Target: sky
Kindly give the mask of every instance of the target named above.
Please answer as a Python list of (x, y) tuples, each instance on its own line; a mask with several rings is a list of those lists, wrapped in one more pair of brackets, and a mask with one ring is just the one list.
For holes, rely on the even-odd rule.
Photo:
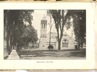
[[(34, 12), (32, 14), (33, 18), (32, 22), (32, 26), (37, 30), (38, 38), (40, 38), (40, 31), (41, 27), (40, 29), (41, 25), (40, 27), (41, 24), (41, 20), (45, 17), (45, 18), (47, 21), (47, 34), (50, 30), (49, 31), (50, 21), (50, 16), (47, 15), (47, 10), (34, 10)], [(65, 32), (69, 35), (72, 36), (72, 28), (73, 30), (72, 26), (70, 29), (66, 30), (66, 28), (64, 28)], [(51, 30), (52, 32), (56, 32), (55, 26), (53, 18), (52, 17), (52, 21), (51, 25), (53, 25)]]

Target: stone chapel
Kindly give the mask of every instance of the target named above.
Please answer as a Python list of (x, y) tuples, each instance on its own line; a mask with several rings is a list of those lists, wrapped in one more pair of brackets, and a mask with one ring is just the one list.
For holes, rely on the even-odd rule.
[[(41, 24), (40, 28), (41, 26), (40, 31), (40, 37), (39, 44), (39, 48), (46, 50), (48, 49), (49, 41), (50, 35), (50, 31), (48, 34), (47, 31), (47, 22), (46, 18), (43, 18), (41, 21)], [(61, 43), (61, 49), (75, 49), (75, 45), (74, 47), (75, 42), (73, 38), (71, 37), (65, 32), (63, 35)], [(57, 34), (58, 33), (52, 32), (51, 33), (51, 36), (50, 45), (51, 43), (56, 51), (58, 48)]]

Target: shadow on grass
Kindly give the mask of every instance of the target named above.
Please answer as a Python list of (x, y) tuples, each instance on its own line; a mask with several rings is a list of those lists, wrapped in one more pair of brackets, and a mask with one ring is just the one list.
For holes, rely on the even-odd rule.
[(53, 51), (45, 50), (22, 50), (19, 52), (18, 52), (21, 58), (26, 57), (64, 57), (62, 58), (69, 57), (86, 57), (86, 49), (82, 49), (78, 50), (70, 49), (72, 50), (51, 50)]
[(83, 49), (79, 50), (69, 52), (72, 54), (69, 56), (76, 57), (86, 57), (86, 49)]

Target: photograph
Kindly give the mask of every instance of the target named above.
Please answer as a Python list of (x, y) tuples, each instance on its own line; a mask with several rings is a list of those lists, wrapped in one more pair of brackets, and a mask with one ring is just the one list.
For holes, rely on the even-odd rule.
[(33, 10), (23, 9), (20, 10), (16, 9), (4, 9), (3, 14), (4, 12), (4, 56), (4, 60), (35, 60), (40, 59), (38, 60), (45, 59), (50, 60), (48, 59), (55, 60), (63, 60), (67, 59), (72, 60), (77, 60), (86, 59), (86, 10), (84, 9), (72, 9), (43, 9), (37, 10), (39, 9), (31, 9)]

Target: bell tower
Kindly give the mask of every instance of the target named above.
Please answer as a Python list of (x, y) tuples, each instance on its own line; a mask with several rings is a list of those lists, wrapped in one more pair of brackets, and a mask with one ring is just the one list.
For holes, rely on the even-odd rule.
[(41, 21), (41, 24), (40, 28), (41, 26), (40, 31), (40, 42), (39, 47), (43, 49), (46, 49), (47, 37), (47, 21), (45, 16)]
[(46, 32), (47, 34), (47, 21), (45, 17), (41, 20), (41, 31), (40, 29), (41, 33), (40, 31), (41, 35), (41, 38), (46, 38), (47, 36)]

